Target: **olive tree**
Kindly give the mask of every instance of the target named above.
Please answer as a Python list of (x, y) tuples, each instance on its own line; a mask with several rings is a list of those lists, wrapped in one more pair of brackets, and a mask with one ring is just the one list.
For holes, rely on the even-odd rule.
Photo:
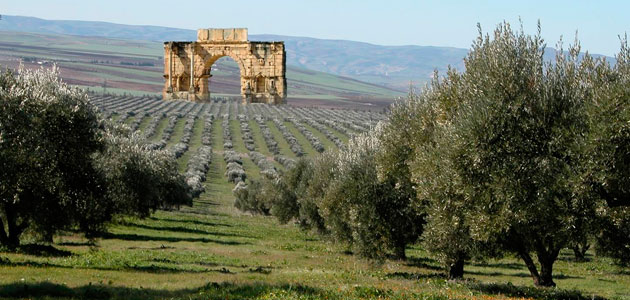
[(108, 125), (103, 134), (105, 141), (105, 148), (94, 155), (94, 164), (101, 172), (106, 181), (107, 191), (106, 196), (112, 207), (112, 212), (116, 214), (134, 215), (140, 217), (147, 217), (157, 209), (166, 209), (182, 205), (192, 205), (192, 192), (183, 175), (179, 173), (177, 164), (169, 150), (152, 150), (140, 137), (137, 133), (132, 132), (125, 126)]
[(426, 86), (422, 93), (418, 93), (412, 88), (405, 99), (401, 99), (392, 105), (389, 117), (381, 141), (385, 159), (381, 159), (381, 165), (393, 175), (398, 173), (400, 179), (396, 186), (409, 186), (408, 196), (417, 212), (422, 212), (422, 218), (416, 218), (415, 223), (422, 236), (423, 244), (435, 258), (443, 264), (450, 280), (463, 278), (465, 261), (477, 254), (479, 243), (472, 239), (467, 214), (469, 208), (464, 199), (466, 195), (462, 179), (455, 170), (454, 162), (451, 158), (455, 148), (453, 144), (461, 141), (452, 139), (452, 131), (449, 125), (457, 115), (457, 108), (462, 99), (458, 94), (461, 86), (459, 74), (450, 69), (443, 81), (436, 75), (430, 85)]
[(593, 221), (597, 200), (583, 192), (588, 161), (586, 154), (589, 126), (587, 108), (592, 98), (589, 75), (598, 64), (589, 56), (579, 57), (579, 46), (571, 47), (567, 54), (560, 48), (553, 63), (543, 61), (545, 45), (540, 35), (528, 36), (521, 31), (515, 32), (505, 23), (497, 27), (493, 36), (480, 34), (465, 60), (465, 71), (460, 73), (450, 70), (443, 79), (436, 75), (431, 85), (414, 101), (409, 101), (401, 112), (414, 117), (409, 123), (415, 133), (416, 158), (411, 162), (414, 181), (418, 183), (418, 201), (427, 201), (427, 229), (424, 235), (425, 244), (446, 264), (451, 278), (463, 275), (463, 262), (474, 255), (499, 255), (504, 251), (512, 252), (522, 259), (537, 286), (553, 286), (553, 266), (561, 249), (584, 241), (574, 228), (580, 221)]
[(405, 259), (405, 246), (416, 241), (422, 227), (422, 214), (415, 205), (413, 194), (413, 188), (403, 163), (397, 166), (387, 165), (382, 167), (378, 162), (383, 149), (381, 144), (382, 128), (378, 126), (373, 131), (359, 135), (351, 139), (346, 147), (330, 155), (335, 164), (333, 173), (320, 206), (326, 226), (333, 236), (352, 245), (361, 256), (373, 259), (380, 260), (390, 255), (400, 259)]
[(630, 49), (627, 42), (627, 36), (621, 40), (621, 50), (616, 56), (616, 62), (614, 66), (605, 63), (601, 63), (594, 67), (594, 71), (590, 79), (594, 82), (593, 87), (594, 101), (589, 110), (592, 123), (592, 128), (589, 141), (589, 156), (591, 163), (587, 179), (590, 183), (593, 193), (605, 202), (600, 210), (602, 222), (597, 235), (598, 247), (598, 253), (609, 255), (619, 260), (623, 264), (630, 265), (630, 231), (627, 226), (630, 222), (630, 91)]
[(0, 243), (13, 248), (18, 245), (21, 234), (30, 227), (35, 227), (49, 240), (54, 231), (77, 222), (80, 218), (82, 209), (99, 202), (103, 193), (103, 179), (100, 173), (92, 164), (92, 155), (105, 147), (100, 133), (102, 125), (95, 110), (88, 102), (87, 96), (80, 91), (60, 83), (55, 70), (49, 71), (41, 70), (31, 71), (22, 68), (15, 74), (8, 71), (0, 75), (0, 166), (0, 215), (4, 224), (0, 228)]
[[(461, 99), (456, 116), (451, 124), (452, 156), (455, 170), (464, 184), (465, 198), (471, 233), (474, 239), (484, 242), (492, 241), (500, 243), (505, 250), (513, 252), (523, 260), (537, 286), (555, 286), (552, 277), (553, 266), (561, 249), (570, 245), (572, 234), (570, 229), (575, 212), (573, 204), (583, 169), (583, 154), (588, 127), (585, 109), (589, 98), (588, 85), (584, 75), (585, 70), (578, 59), (579, 47), (574, 45), (566, 55), (560, 48), (553, 63), (545, 63), (543, 57), (545, 45), (540, 35), (532, 36), (513, 31), (507, 23), (496, 28), (493, 38), (480, 35), (465, 61), (466, 71), (460, 76), (461, 90), (458, 94)], [(584, 210), (595, 203), (584, 204)], [(532, 254), (536, 255), (537, 265)]]
[(83, 91), (69, 87), (60, 81), (56, 69), (31, 71), (20, 67), (17, 73), (7, 72), (0, 75), (0, 222), (0, 243), (9, 247), (19, 246), (20, 237), (27, 229), (49, 241), (57, 230), (67, 228), (76, 228), (88, 234), (96, 233), (116, 214), (130, 214), (148, 216), (149, 210), (173, 204), (191, 203), (188, 188), (181, 176), (177, 174), (177, 164), (164, 153), (148, 150), (122, 130), (105, 124)]

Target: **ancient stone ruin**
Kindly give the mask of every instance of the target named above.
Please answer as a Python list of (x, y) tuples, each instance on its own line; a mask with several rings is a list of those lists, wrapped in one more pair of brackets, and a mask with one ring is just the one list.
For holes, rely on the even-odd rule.
[(165, 42), (164, 71), (165, 85), (163, 91), (164, 99), (183, 99), (193, 101), (206, 101), (210, 99), (209, 81), (211, 77), (211, 67), (221, 57), (230, 56), (240, 67), (241, 93), (243, 103), (259, 103), (280, 104), (286, 102), (286, 54), (283, 42), (260, 42), (248, 40), (248, 33), (246, 28), (231, 28), (229, 29), (199, 29), (196, 42)]

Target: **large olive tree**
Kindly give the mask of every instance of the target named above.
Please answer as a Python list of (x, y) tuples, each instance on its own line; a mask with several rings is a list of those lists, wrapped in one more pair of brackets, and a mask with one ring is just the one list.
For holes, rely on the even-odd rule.
[(592, 127), (589, 137), (589, 149), (588, 154), (590, 159), (589, 172), (586, 178), (589, 182), (594, 195), (601, 199), (605, 203), (599, 211), (602, 218), (597, 232), (598, 252), (616, 258), (623, 264), (630, 264), (630, 196), (630, 49), (627, 42), (627, 36), (621, 40), (621, 51), (615, 56), (617, 62), (613, 65), (601, 63), (595, 66), (590, 78), (592, 82), (594, 100), (589, 110)]
[(86, 95), (59, 82), (56, 73), (42, 70), (34, 71), (20, 69), (17, 74), (6, 72), (0, 76), (0, 214), (4, 225), (0, 227), (0, 243), (12, 247), (18, 246), (20, 235), (31, 226), (35, 226), (49, 239), (52, 232), (75, 221), (80, 217), (82, 209), (98, 202), (104, 192), (103, 186), (104, 180), (98, 171), (92, 164), (92, 155), (105, 147), (100, 133), (102, 125), (95, 110), (88, 102)]
[(189, 203), (190, 198), (187, 186), (177, 171), (177, 165), (166, 154), (150, 151), (115, 128), (106, 125), (83, 91), (68, 86), (60, 81), (56, 70), (39, 69), (34, 72), (20, 67), (17, 73), (7, 72), (0, 75), (0, 244), (10, 247), (17, 247), (21, 236), (27, 229), (49, 241), (57, 230), (72, 227), (89, 234), (96, 233), (115, 214), (132, 214), (146, 216), (150, 210), (168, 205)]
[[(442, 79), (437, 78), (423, 97), (426, 106), (434, 111), (435, 117), (420, 119), (416, 122), (434, 131), (430, 139), (418, 142), (417, 158), (413, 163), (414, 177), (419, 183), (419, 200), (429, 200), (426, 239), (431, 249), (436, 250), (458, 269), (462, 259), (486, 249), (491, 254), (500, 250), (512, 252), (522, 259), (537, 286), (553, 286), (552, 271), (560, 250), (575, 243), (579, 237), (572, 228), (585, 212), (594, 212), (597, 201), (592, 197), (583, 197), (578, 193), (584, 189), (584, 174), (588, 160), (585, 156), (589, 127), (587, 109), (591, 98), (588, 76), (596, 64), (589, 56), (579, 58), (579, 47), (572, 47), (568, 53), (558, 50), (555, 61), (547, 63), (543, 59), (545, 46), (540, 36), (529, 36), (520, 31), (514, 32), (507, 23), (498, 26), (492, 37), (480, 34), (465, 61), (465, 71), (461, 74), (451, 71)], [(482, 245), (500, 245), (487, 248)]]

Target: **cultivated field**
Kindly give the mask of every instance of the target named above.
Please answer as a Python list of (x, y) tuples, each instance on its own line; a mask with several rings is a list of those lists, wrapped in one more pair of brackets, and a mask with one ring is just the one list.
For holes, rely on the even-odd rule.
[[(0, 65), (14, 69), (21, 63), (28, 68), (38, 68), (42, 65), (50, 66), (54, 63), (60, 67), (60, 75), (66, 83), (89, 89), (93, 91), (132, 95), (160, 95), (164, 83), (163, 76), (164, 67), (162, 57), (164, 53), (163, 44), (159, 42), (52, 34), (42, 34), (0, 31)], [(309, 106), (358, 108), (379, 110), (391, 103), (396, 97), (404, 96), (404, 92), (379, 85), (360, 81), (350, 78), (288, 65), (287, 70), (288, 96), (290, 101)], [(240, 70), (232, 59), (222, 58), (213, 65), (210, 87), (213, 96), (238, 96), (240, 92), (239, 82)]]
[[(24, 247), (19, 253), (2, 253), (0, 261), (0, 297), (160, 299), (165, 298), (198, 299), (500, 299), (508, 298), (581, 299), (600, 297), (615, 299), (630, 299), (630, 274), (606, 258), (588, 255), (589, 261), (581, 263), (572, 262), (572, 253), (564, 251), (555, 266), (555, 280), (560, 289), (533, 289), (526, 267), (518, 260), (509, 256), (501, 260), (479, 261), (466, 267), (466, 282), (449, 283), (444, 279), (442, 267), (419, 246), (407, 248), (407, 261), (390, 260), (381, 265), (374, 265), (351, 254), (345, 246), (322, 240), (320, 236), (301, 231), (294, 225), (280, 225), (275, 218), (245, 214), (235, 209), (231, 190), (240, 179), (261, 177), (261, 172), (280, 172), (300, 156), (311, 156), (343, 146), (353, 134), (368, 130), (387, 116), (380, 113), (360, 111), (304, 108), (290, 106), (246, 105), (224, 100), (201, 104), (162, 101), (152, 97), (123, 97), (94, 95), (91, 100), (107, 116), (136, 130), (156, 148), (172, 149), (177, 155), (181, 171), (191, 178), (201, 170), (200, 185), (204, 191), (192, 206), (173, 211), (159, 211), (147, 219), (122, 218), (109, 228), (108, 234), (92, 243), (71, 231), (56, 237), (52, 246)], [(229, 164), (240, 159), (242, 170)]]

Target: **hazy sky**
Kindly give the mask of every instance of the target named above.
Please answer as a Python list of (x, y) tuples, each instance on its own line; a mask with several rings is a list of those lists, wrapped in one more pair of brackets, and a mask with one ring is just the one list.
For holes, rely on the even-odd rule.
[(543, 36), (549, 46), (554, 46), (562, 35), (566, 42), (573, 42), (576, 31), (585, 51), (613, 56), (619, 49), (619, 37), (630, 30), (630, 1), (600, 0), (596, 1), (574, 0), (473, 1), (351, 0), (272, 0), (262, 1), (226, 0), (189, 1), (87, 0), (1, 0), (0, 14), (32, 16), (47, 19), (104, 21), (127, 24), (152, 25), (192, 29), (214, 27), (248, 27), (251, 34), (262, 33), (353, 40), (386, 45), (429, 45), (468, 48), (477, 34), (476, 23), (481, 23), (484, 32), (493, 30), (496, 25), (505, 20), (518, 27), (518, 17), (522, 19), (526, 33), (535, 33), (537, 20), (541, 20)]

